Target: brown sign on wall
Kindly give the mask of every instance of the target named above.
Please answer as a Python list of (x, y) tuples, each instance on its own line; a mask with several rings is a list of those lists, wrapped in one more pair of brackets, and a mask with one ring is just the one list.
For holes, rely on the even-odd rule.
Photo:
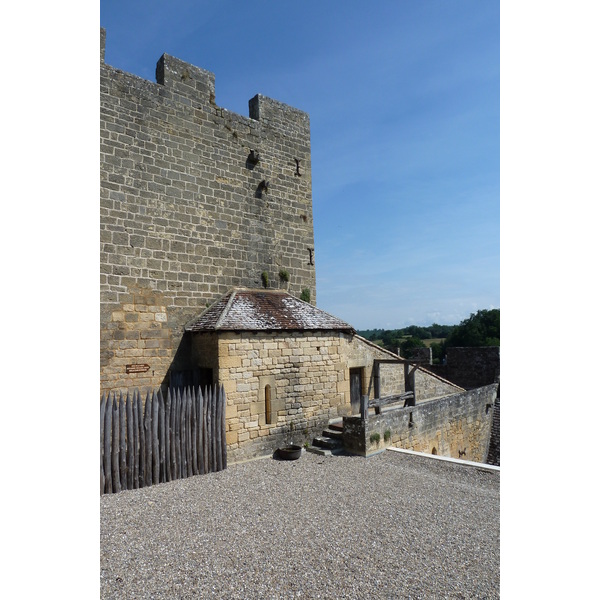
[(134, 373), (144, 373), (150, 369), (150, 366), (147, 364), (129, 364), (127, 365), (126, 366), (126, 372), (127, 374)]

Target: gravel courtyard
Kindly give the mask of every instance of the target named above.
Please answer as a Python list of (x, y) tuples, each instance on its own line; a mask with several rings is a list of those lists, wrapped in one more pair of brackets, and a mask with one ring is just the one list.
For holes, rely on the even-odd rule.
[(100, 497), (100, 589), (102, 599), (171, 599), (203, 598), (252, 599), (384, 598), (405, 599), (499, 599), (500, 575), (500, 474), (496, 472), (389, 451), (370, 458), (342, 456), (325, 457), (305, 452), (297, 461), (281, 461), (270, 458), (229, 466), (225, 471)]

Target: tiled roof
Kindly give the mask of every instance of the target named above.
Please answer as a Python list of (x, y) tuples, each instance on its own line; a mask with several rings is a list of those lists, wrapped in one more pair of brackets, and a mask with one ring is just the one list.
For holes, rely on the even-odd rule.
[(234, 289), (222, 297), (186, 326), (185, 330), (189, 332), (214, 331), (257, 331), (290, 330), (299, 331), (308, 330), (356, 332), (351, 325), (281, 290), (266, 290)]

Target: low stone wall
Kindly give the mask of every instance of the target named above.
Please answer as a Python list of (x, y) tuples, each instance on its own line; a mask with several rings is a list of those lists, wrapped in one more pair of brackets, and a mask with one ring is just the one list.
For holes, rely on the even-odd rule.
[(344, 447), (348, 452), (364, 456), (370, 456), (379, 452), (390, 446), (477, 462), (486, 463), (498, 384), (493, 384), (484, 387), (459, 393), (422, 403), (412, 407), (400, 407), (387, 410), (378, 415), (370, 415), (366, 421), (356, 416), (343, 418)]

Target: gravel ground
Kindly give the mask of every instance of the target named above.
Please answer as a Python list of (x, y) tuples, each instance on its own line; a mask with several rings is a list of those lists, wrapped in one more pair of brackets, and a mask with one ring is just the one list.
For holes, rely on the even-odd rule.
[(370, 458), (342, 456), (327, 457), (306, 453), (297, 461), (266, 459), (230, 466), (225, 471), (101, 497), (100, 598), (160, 599), (193, 598), (261, 599), (376, 598), (412, 599), (499, 598), (499, 473), (388, 451)]

